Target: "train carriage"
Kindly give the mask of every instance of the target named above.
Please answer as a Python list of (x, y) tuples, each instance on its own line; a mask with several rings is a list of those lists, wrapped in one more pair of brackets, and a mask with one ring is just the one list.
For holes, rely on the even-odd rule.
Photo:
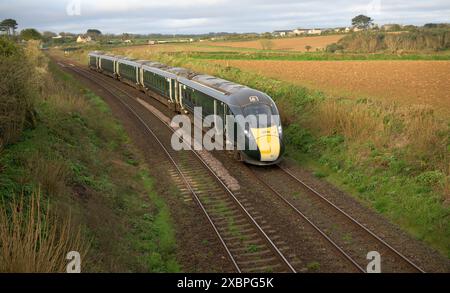
[[(264, 93), (235, 83), (212, 76), (199, 74), (183, 68), (170, 67), (160, 63), (143, 60), (132, 60), (128, 58), (103, 54), (99, 52), (91, 52), (89, 56), (89, 67), (114, 77), (139, 89), (149, 94), (179, 113), (189, 113), (194, 114), (194, 107), (202, 107), (202, 118), (214, 114), (214, 119), (222, 118), (223, 124), (213, 123), (217, 131), (223, 135), (227, 143), (237, 144), (237, 136), (239, 132), (245, 133), (245, 148), (235, 152), (241, 160), (251, 164), (262, 165), (276, 164), (281, 160), (284, 152), (284, 145), (282, 139), (282, 130), (280, 119), (271, 119), (272, 115), (279, 116), (278, 110), (272, 99)], [(247, 116), (250, 115), (268, 115), (269, 120), (252, 125), (234, 121), (230, 122), (228, 117)], [(256, 149), (249, 149), (250, 142), (255, 142)]]
[(116, 63), (118, 58), (114, 56), (113, 56), (106, 55), (102, 56), (99, 62), (99, 67), (100, 71), (111, 76), (116, 77)]
[(166, 104), (174, 110), (176, 110), (177, 100), (178, 100), (177, 89), (177, 75), (173, 73), (162, 70), (168, 67), (158, 63), (153, 62), (149, 62), (142, 65), (140, 72), (141, 80), (141, 84), (144, 90), (152, 92), (155, 97), (156, 94), (156, 98)]
[(117, 62), (116, 67), (116, 73), (119, 79), (124, 82), (127, 83), (132, 86), (138, 88), (140, 87), (139, 76), (139, 70), (141, 66), (141, 65), (134, 60), (126, 58), (120, 58), (115, 62)]
[(89, 67), (93, 69), (98, 70), (99, 66), (100, 59), (103, 54), (101, 52), (97, 52), (97, 51), (89, 54), (88, 59)]

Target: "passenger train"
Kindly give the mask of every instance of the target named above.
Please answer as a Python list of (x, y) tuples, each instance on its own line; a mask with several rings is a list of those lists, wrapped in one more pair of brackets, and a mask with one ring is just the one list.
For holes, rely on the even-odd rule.
[[(236, 145), (238, 129), (245, 133), (245, 147), (241, 150), (235, 150), (236, 157), (240, 160), (253, 165), (269, 165), (278, 163), (282, 158), (284, 147), (282, 136), (282, 128), (280, 119), (270, 119), (265, 123), (258, 123), (258, 125), (248, 129), (248, 125), (243, 125), (238, 122), (228, 123), (227, 115), (237, 116), (258, 115), (279, 116), (279, 112), (273, 100), (266, 94), (248, 87), (212, 76), (196, 73), (183, 68), (166, 66), (160, 63), (143, 60), (135, 60), (120, 56), (116, 56), (96, 51), (88, 54), (88, 64), (91, 69), (110, 76), (130, 85), (144, 92), (163, 103), (176, 112), (194, 115), (194, 107), (202, 107), (202, 118), (212, 114), (221, 116), (224, 122), (223, 129), (219, 130), (229, 142)], [(226, 132), (234, 126), (234, 136), (230, 139)], [(257, 148), (248, 148), (250, 140)]]

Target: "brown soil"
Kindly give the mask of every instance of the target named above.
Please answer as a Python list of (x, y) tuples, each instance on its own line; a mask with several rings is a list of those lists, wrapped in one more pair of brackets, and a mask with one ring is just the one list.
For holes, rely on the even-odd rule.
[(395, 102), (401, 105), (409, 105), (414, 104), (429, 105), (445, 114), (450, 114), (450, 84), (449, 80), (450, 72), (450, 61), (444, 61), (250, 61), (229, 60), (225, 61), (209, 61), (255, 72), (273, 78), (284, 80), (315, 89), (322, 90), (335, 96), (341, 95), (352, 98), (373, 98), (383, 101)]
[[(328, 36), (324, 36), (304, 37), (293, 38), (273, 39), (271, 41), (273, 45), (273, 50), (298, 51), (304, 52), (306, 51), (305, 47), (309, 45), (309, 46), (313, 47), (309, 51), (314, 51), (317, 49), (324, 49), (329, 44), (338, 42), (343, 36), (341, 35), (332, 35)], [(212, 46), (216, 46), (238, 48), (263, 49), (262, 45), (261, 40), (256, 40), (252, 41), (230, 42), (206, 42), (205, 44)]]

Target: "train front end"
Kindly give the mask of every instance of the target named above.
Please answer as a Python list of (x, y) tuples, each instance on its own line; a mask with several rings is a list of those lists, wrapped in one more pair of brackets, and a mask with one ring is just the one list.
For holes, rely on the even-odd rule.
[(237, 127), (238, 133), (237, 140), (239, 140), (239, 129), (243, 132), (245, 144), (240, 144), (244, 147), (240, 148), (241, 159), (247, 163), (255, 165), (272, 165), (280, 162), (284, 153), (283, 131), (278, 110), (273, 100), (265, 94), (258, 91), (250, 90), (240, 94), (239, 103), (239, 109), (235, 109), (234, 113), (242, 116), (245, 120), (237, 122)]

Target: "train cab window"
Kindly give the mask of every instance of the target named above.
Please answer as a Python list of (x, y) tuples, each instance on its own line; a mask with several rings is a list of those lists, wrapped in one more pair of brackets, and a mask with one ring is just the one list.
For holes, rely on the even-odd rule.
[(272, 125), (271, 118), (271, 117), (273, 113), (271, 107), (265, 104), (253, 104), (255, 105), (250, 105), (243, 108), (244, 117), (245, 116), (256, 116), (258, 119), (258, 125), (259, 127), (263, 127)]
[(256, 116), (261, 115), (272, 115), (272, 112), (271, 107), (265, 104), (259, 104), (255, 105), (252, 105), (244, 107), (243, 111), (245, 116), (254, 115)]

